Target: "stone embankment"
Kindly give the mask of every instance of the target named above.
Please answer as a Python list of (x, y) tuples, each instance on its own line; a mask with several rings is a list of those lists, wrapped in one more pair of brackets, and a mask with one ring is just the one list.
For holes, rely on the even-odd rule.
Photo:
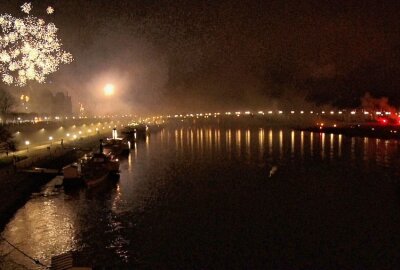
[(93, 149), (98, 145), (99, 137), (91, 137), (82, 140), (74, 145), (66, 145), (64, 149), (58, 146), (28, 155), (27, 158), (5, 167), (0, 170), (0, 228), (1, 230), (16, 211), (25, 204), (33, 192), (39, 191), (42, 186), (52, 179), (56, 175), (40, 173), (30, 173), (24, 172), (24, 169), (35, 167), (55, 169), (61, 173), (63, 167), (75, 161), (85, 153), (80, 149)]

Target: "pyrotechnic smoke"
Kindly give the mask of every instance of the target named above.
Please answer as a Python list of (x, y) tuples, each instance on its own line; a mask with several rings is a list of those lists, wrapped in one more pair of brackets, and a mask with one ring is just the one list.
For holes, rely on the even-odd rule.
[(367, 92), (361, 99), (361, 104), (363, 109), (370, 112), (379, 111), (391, 112), (391, 115), (394, 116), (396, 112), (396, 108), (390, 105), (387, 97), (375, 98), (370, 95), (371, 94)]
[[(66, 64), (72, 62), (73, 58), (71, 54), (61, 49), (62, 45), (57, 36), (57, 27), (52, 23), (47, 24), (43, 19), (29, 15), (22, 18), (17, 18), (7, 14), (2, 14), (0, 17), (0, 25), (2, 32), (0, 36), (0, 72), (3, 82), (10, 85), (23, 86), (30, 80), (34, 80), (40, 83), (45, 82), (47, 75), (53, 73), (58, 70), (60, 64), (64, 63)], [(32, 7), (31, 3), (26, 3), (21, 6), (22, 11), (27, 14), (31, 11)], [(53, 7), (47, 7), (47, 13), (50, 14), (54, 12)]]

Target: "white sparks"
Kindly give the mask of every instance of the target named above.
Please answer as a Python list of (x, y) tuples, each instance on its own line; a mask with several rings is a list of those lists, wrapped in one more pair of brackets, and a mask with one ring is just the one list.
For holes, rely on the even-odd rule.
[(13, 83), (13, 77), (7, 74), (3, 74), (3, 80), (6, 84), (10, 84), (9, 85)]
[[(0, 35), (0, 72), (3, 82), (20, 86), (26, 85), (27, 81), (32, 80), (43, 83), (48, 75), (58, 70), (60, 64), (66, 64), (73, 61), (73, 56), (68, 52), (61, 49), (62, 45), (57, 36), (57, 27), (52, 23), (46, 24), (45, 20), (29, 15), (23, 18), (16, 18), (8, 14), (2, 14), (0, 17), (0, 28), (2, 33)], [(29, 13), (32, 7), (30, 3), (25, 3), (21, 8), (25, 13)]]
[(25, 14), (29, 14), (32, 9), (32, 7), (31, 3), (25, 2), (21, 7), (22, 12), (27, 13)]
[(54, 8), (50, 6), (48, 6), (46, 10), (47, 14), (53, 14), (54, 12)]

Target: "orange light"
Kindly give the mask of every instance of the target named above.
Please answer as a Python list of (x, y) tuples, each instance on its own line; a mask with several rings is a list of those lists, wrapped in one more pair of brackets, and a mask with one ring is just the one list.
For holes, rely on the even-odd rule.
[(110, 84), (106, 84), (108, 85), (105, 85), (103, 90), (105, 95), (108, 96), (110, 96), (114, 94), (114, 85)]

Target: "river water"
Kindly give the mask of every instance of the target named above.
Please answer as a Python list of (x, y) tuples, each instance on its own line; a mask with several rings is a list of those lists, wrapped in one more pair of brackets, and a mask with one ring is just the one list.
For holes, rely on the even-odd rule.
[[(51, 257), (69, 251), (74, 251), (82, 263), (104, 269), (304, 269), (400, 269), (400, 191), (399, 187), (400, 142), (367, 138), (350, 138), (345, 136), (305, 132), (274, 128), (220, 128), (208, 127), (165, 129), (136, 144), (129, 157), (122, 159), (120, 179), (93, 190), (63, 191), (50, 196), (34, 196), (12, 217), (1, 235), (28, 254), (49, 266)], [(42, 269), (30, 260), (13, 249), (5, 242), (0, 243), (1, 269)]]

